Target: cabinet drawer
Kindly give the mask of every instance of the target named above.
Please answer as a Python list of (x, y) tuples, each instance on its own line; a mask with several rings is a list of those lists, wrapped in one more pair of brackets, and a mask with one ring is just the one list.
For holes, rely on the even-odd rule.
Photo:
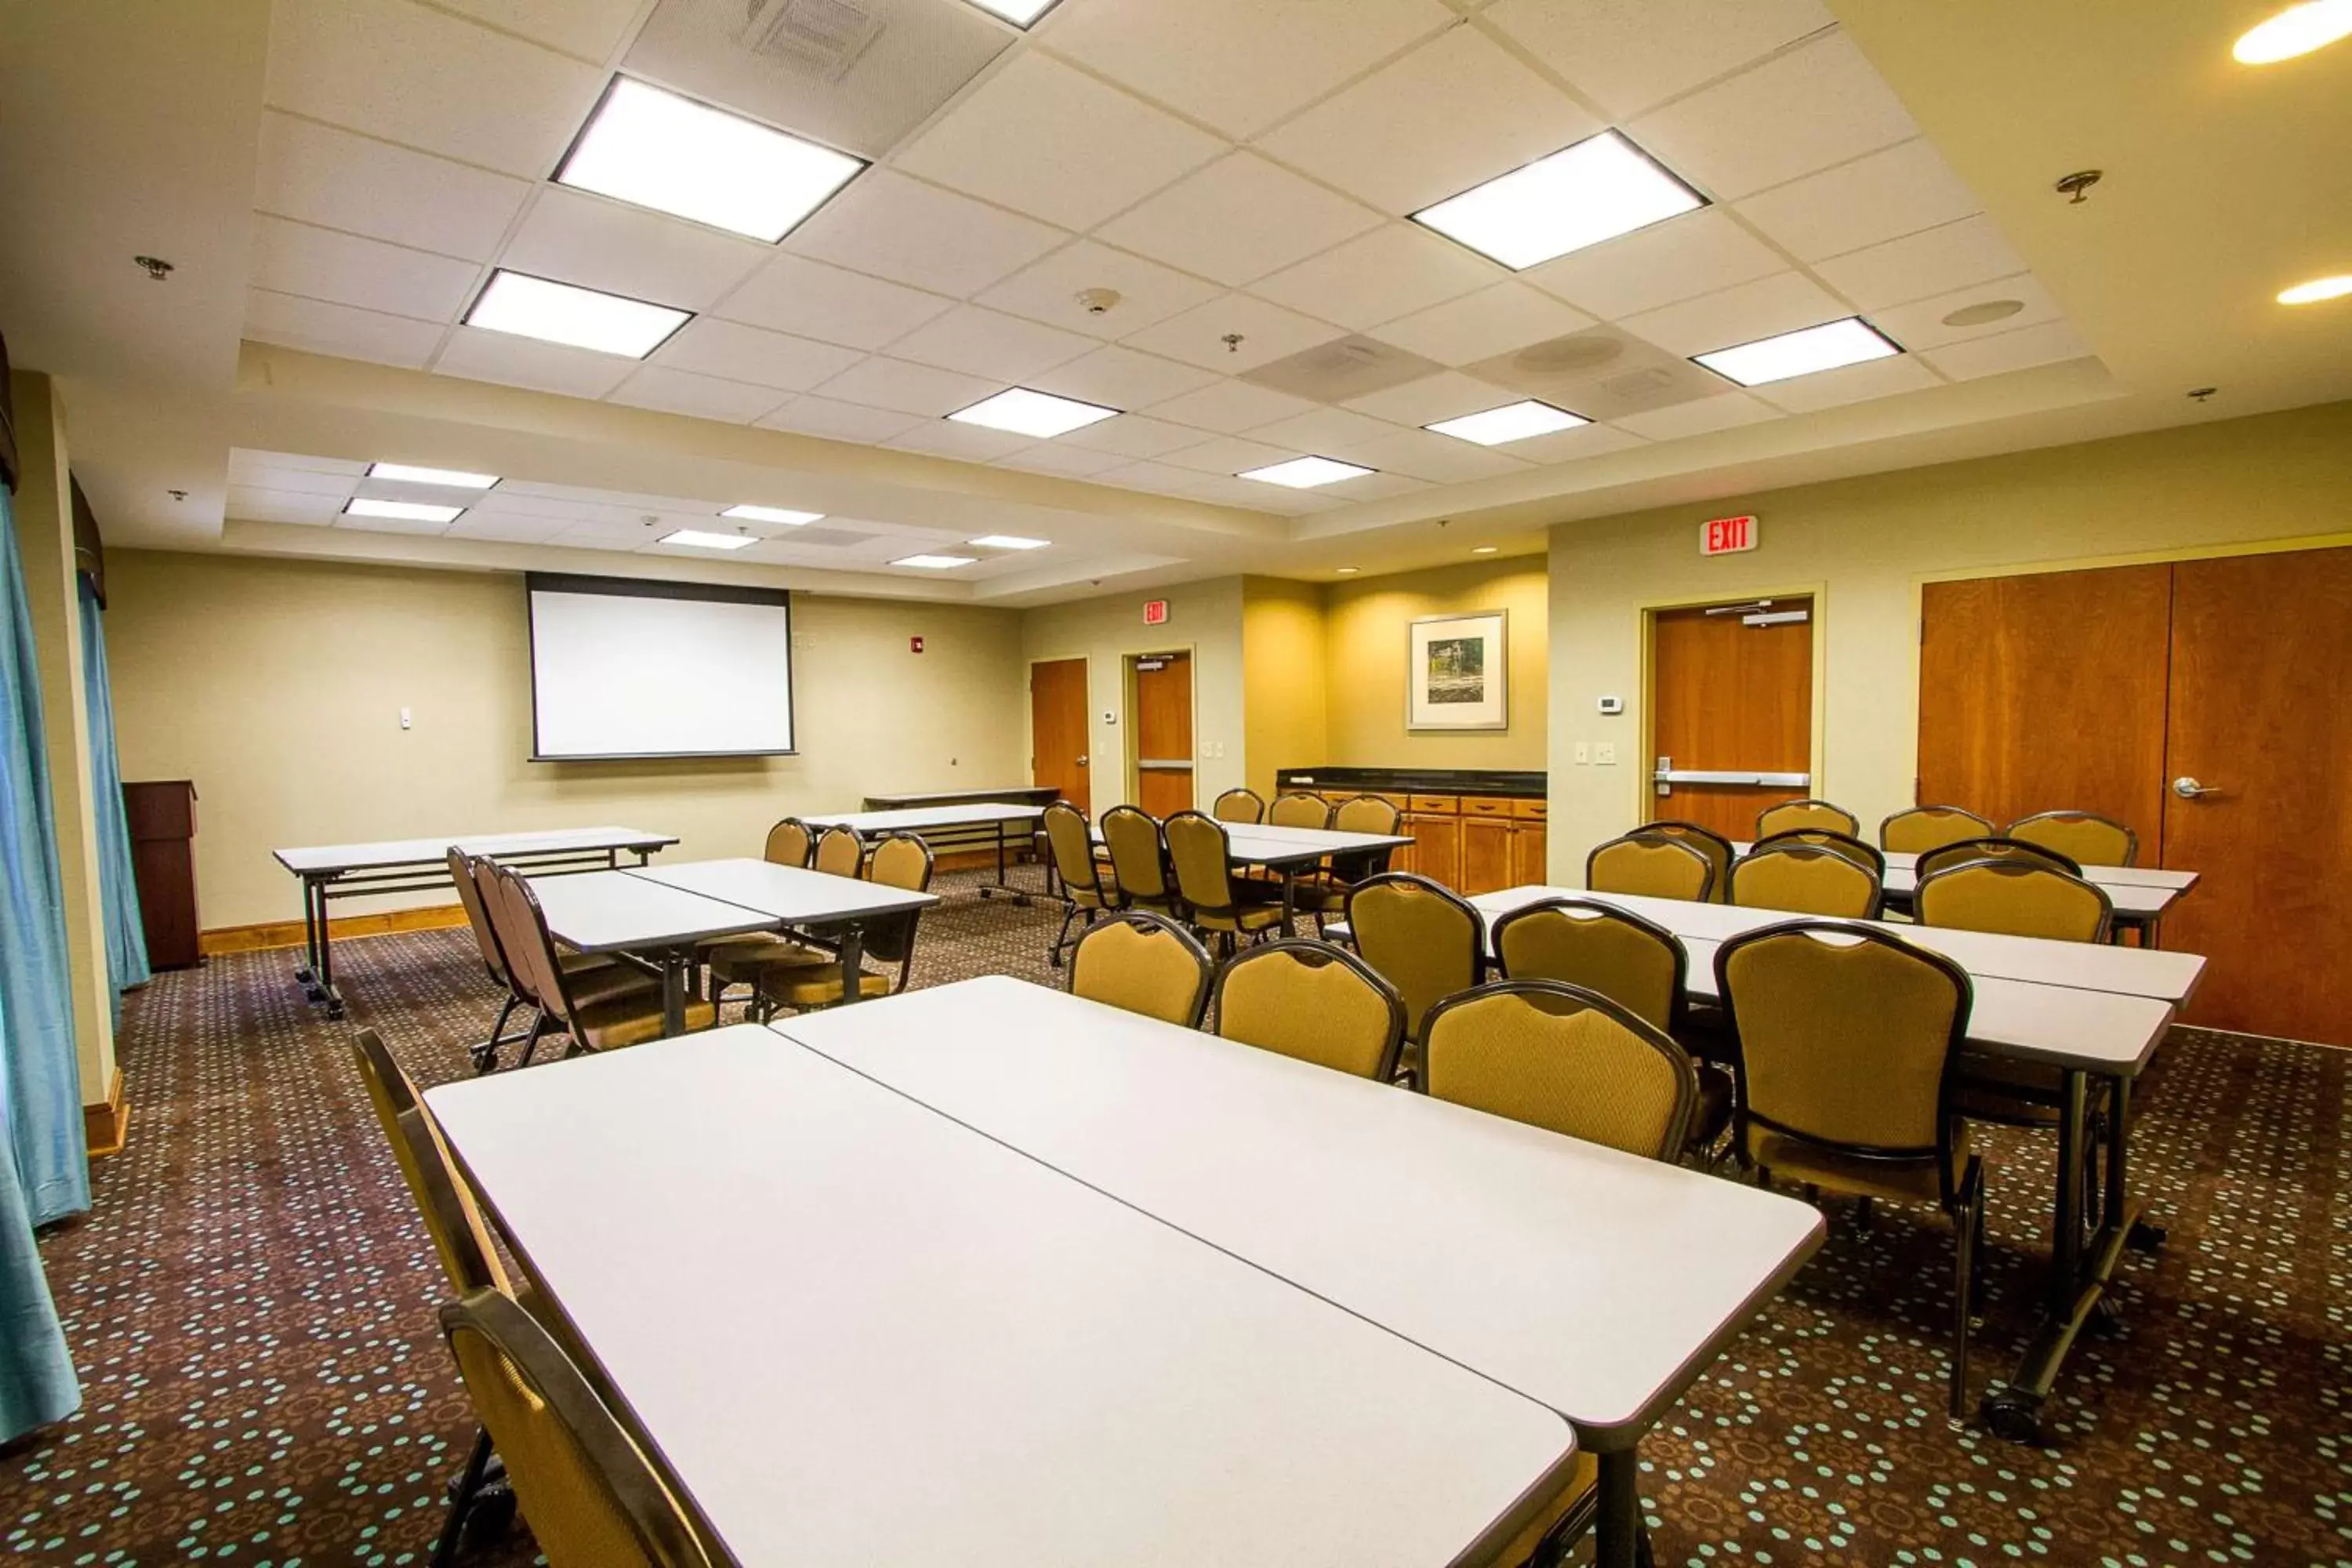
[(1511, 801), (1512, 815), (1518, 818), (1541, 822), (1547, 818), (1548, 801), (1544, 799), (1529, 799), (1523, 798)]
[(1416, 813), (1429, 814), (1459, 815), (1460, 800), (1458, 796), (1413, 795), (1408, 797), (1407, 809)]
[(1466, 795), (1461, 798), (1461, 812), (1466, 817), (1507, 817), (1513, 816), (1512, 802), (1505, 798)]

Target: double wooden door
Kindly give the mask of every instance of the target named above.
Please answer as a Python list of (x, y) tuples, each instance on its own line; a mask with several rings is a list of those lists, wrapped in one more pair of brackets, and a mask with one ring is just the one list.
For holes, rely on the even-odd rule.
[(1924, 595), (1918, 798), (1969, 806), (2001, 825), (2036, 811), (2073, 806), (2122, 819), (2138, 835), (2138, 862), (2198, 871), (2200, 882), (2165, 919), (2165, 945), (2207, 956), (2209, 969), (2186, 1017), (2208, 1026), (2352, 1045), (2352, 723), (2339, 693), (2352, 665), (2352, 549), (2320, 549), (1928, 585)]
[(1652, 618), (1651, 726), (1649, 819), (1689, 821), (1734, 840), (1753, 837), (1758, 815), (1773, 805), (1810, 796), (1813, 640), (1810, 599), (1780, 599), (1660, 612)]

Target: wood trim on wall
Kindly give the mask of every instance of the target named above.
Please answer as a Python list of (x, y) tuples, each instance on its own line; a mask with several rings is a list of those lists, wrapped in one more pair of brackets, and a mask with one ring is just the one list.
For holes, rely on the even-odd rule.
[[(334, 917), (330, 923), (330, 935), (335, 939), (450, 928), (466, 925), (467, 918), (462, 905), (450, 905)], [(210, 929), (200, 933), (200, 950), (205, 956), (299, 947), (305, 942), (304, 922), (293, 920)]]
[(117, 1067), (112, 1072), (107, 1099), (103, 1102), (84, 1106), (86, 1144), (89, 1157), (98, 1158), (118, 1154), (126, 1144), (130, 1115), (123, 1076)]

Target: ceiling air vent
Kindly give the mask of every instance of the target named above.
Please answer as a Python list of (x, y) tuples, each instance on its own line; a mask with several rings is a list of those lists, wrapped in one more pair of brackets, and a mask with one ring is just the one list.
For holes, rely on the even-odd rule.
[(841, 79), (884, 28), (871, 0), (745, 0), (746, 20), (740, 41), (751, 52), (794, 64), (832, 83)]
[(1461, 368), (1470, 376), (1509, 387), (1595, 420), (1609, 420), (1694, 400), (1727, 390), (1727, 384), (1704, 369), (1618, 329), (1604, 325), (1536, 343)]
[(1328, 342), (1244, 373), (1239, 379), (1267, 388), (1326, 403), (1339, 403), (1438, 374), (1444, 365), (1370, 338), (1358, 334)]

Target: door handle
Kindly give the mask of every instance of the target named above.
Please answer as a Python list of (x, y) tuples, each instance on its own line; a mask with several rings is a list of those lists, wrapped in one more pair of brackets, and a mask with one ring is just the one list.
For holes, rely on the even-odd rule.
[(2194, 799), (2222, 795), (2223, 791), (2217, 786), (2203, 785), (2193, 776), (2183, 775), (2173, 781), (2172, 788), (2177, 795), (2185, 799)]
[(1076, 759), (1076, 766), (1086, 767), (1089, 765), (1089, 756), (1081, 753)]

